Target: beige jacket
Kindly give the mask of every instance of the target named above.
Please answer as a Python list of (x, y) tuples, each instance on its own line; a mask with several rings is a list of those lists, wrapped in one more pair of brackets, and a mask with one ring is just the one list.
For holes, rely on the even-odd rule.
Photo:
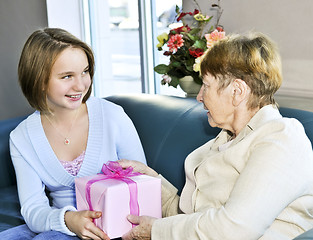
[(313, 227), (313, 156), (311, 143), (305, 134), (303, 127), (298, 120), (287, 118), (282, 118), (278, 110), (272, 106), (268, 105), (259, 110), (237, 137), (227, 146), (230, 137), (226, 131), (222, 131), (217, 137), (194, 151), (187, 158), (185, 163), (186, 183), (180, 198), (177, 194), (177, 190), (162, 177), (162, 200), (163, 218), (155, 221), (152, 227), (152, 240), (194, 240), (198, 239), (223, 240), (281, 240), (290, 239)]

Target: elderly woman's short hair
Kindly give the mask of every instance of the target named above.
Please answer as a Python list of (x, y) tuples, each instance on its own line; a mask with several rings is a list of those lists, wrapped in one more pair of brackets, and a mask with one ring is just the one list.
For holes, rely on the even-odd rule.
[(263, 34), (259, 33), (250, 33), (246, 35), (230, 35), (213, 45), (213, 47), (207, 51), (201, 63), (201, 75), (204, 76), (209, 73), (219, 81), (219, 90), (226, 88), (229, 85), (231, 81), (237, 78), (242, 79), (251, 89), (251, 96), (248, 102), (248, 107), (251, 108), (261, 107), (268, 104), (276, 104), (273, 95), (280, 88), (282, 81), (281, 59), (276, 45), (270, 38)]

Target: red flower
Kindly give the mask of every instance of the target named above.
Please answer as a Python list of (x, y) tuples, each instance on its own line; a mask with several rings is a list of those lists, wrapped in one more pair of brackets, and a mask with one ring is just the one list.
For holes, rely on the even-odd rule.
[(190, 30), (190, 28), (187, 24), (186, 26), (182, 26), (171, 30), (170, 33), (171, 34), (180, 34), (182, 32), (189, 32)]
[(189, 49), (189, 51), (190, 55), (196, 58), (197, 58), (203, 55), (204, 51), (204, 50), (200, 48), (195, 48), (197, 49)]
[(198, 14), (199, 12), (198, 8), (197, 10), (196, 8), (193, 13), (191, 12), (181, 12), (178, 18), (177, 17), (177, 21), (178, 23), (181, 19), (183, 17), (187, 15), (193, 16), (194, 15)]
[(172, 55), (172, 52), (168, 51), (165, 51), (163, 54), (163, 55), (168, 56)]
[(168, 41), (167, 44), (168, 48), (169, 46), (169, 51), (173, 52), (177, 52), (178, 48), (182, 46), (183, 46), (184, 42), (184, 40), (183, 40), (181, 35), (179, 34), (174, 34), (176, 35), (172, 35)]
[(197, 9), (195, 9), (193, 13), (193, 15), (195, 15), (199, 13), (200, 11)]
[(219, 32), (223, 32), (225, 30), (221, 27), (219, 26), (215, 28), (217, 29), (216, 30)]
[(178, 18), (177, 17), (177, 22), (179, 22), (183, 16), (184, 18), (184, 16), (188, 14), (183, 12), (181, 13), (180, 14)]

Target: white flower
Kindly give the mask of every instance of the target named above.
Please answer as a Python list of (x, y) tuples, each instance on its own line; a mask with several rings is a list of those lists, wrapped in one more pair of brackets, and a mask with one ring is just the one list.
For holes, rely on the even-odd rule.
[(165, 83), (163, 84), (167, 83), (170, 83), (172, 79), (171, 78), (170, 76), (165, 74), (165, 75), (162, 76), (162, 80), (163, 79), (162, 81)]

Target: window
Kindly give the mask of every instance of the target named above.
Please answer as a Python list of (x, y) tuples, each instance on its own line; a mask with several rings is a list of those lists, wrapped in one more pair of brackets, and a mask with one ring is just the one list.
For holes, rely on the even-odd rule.
[(142, 92), (141, 76), (140, 53), (139, 31), (138, 10), (138, 0), (91, 0), (88, 5), (89, 9), (91, 44), (95, 54), (96, 59), (95, 92), (95, 96), (103, 97), (114, 94), (127, 93), (133, 93)]
[[(164, 31), (168, 32), (168, 25), (173, 22), (175, 14), (175, 5), (181, 6), (181, 0), (102, 0), (69, 0), (65, 2), (62, 0), (46, 0), (47, 2), (49, 27), (61, 27), (69, 31), (92, 46), (96, 60), (96, 69), (94, 81), (94, 95), (101, 97), (115, 94), (144, 92), (177, 95), (184, 95), (181, 90), (166, 86), (161, 86), (160, 82), (161, 76), (153, 71), (153, 67), (159, 63), (169, 61), (156, 48), (156, 37)], [(62, 8), (58, 7), (62, 4)]]
[[(164, 32), (168, 33), (170, 29), (171, 24), (175, 23), (175, 19), (176, 13), (175, 11), (176, 5), (182, 8), (182, 0), (157, 0), (155, 2), (156, 8), (156, 15), (158, 20), (157, 23), (156, 33), (155, 38), (160, 34)], [(177, 88), (170, 87), (166, 85), (161, 85), (161, 75), (156, 73), (155, 74), (155, 81), (157, 93), (164, 95), (168, 95), (185, 96), (185, 93), (181, 90), (179, 86)], [(164, 56), (162, 51), (158, 51), (154, 44), (155, 58), (155, 65), (162, 63), (167, 64), (169, 60), (169, 57)]]

